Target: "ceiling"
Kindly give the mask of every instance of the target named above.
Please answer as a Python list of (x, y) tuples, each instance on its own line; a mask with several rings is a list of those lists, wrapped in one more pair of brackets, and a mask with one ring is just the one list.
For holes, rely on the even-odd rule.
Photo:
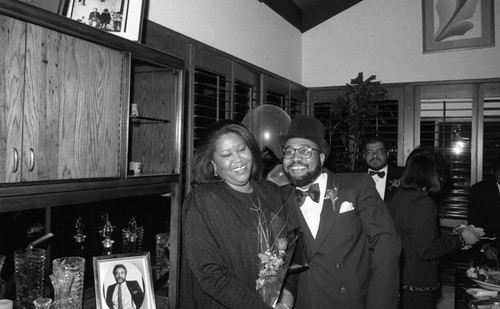
[(347, 9), (363, 0), (257, 0), (260, 2), (264, 3), (303, 33)]

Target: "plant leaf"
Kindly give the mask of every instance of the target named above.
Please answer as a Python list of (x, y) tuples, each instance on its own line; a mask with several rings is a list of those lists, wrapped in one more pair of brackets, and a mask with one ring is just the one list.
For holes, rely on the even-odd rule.
[(436, 3), (436, 10), (439, 20), (439, 27), (435, 34), (435, 41), (442, 41), (447, 38), (454, 36), (459, 36), (463, 35), (474, 28), (474, 24), (468, 20), (472, 18), (477, 8), (479, 0), (438, 0)]

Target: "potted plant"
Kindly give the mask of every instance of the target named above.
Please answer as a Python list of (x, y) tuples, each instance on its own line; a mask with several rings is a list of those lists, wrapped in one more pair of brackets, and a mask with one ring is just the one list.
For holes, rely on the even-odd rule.
[(384, 87), (380, 85), (380, 81), (373, 81), (377, 78), (374, 74), (365, 80), (363, 78), (363, 72), (359, 72), (357, 77), (340, 89), (340, 92), (336, 100), (330, 104), (329, 116), (328, 120), (327, 129), (335, 136), (339, 136), (340, 140), (347, 152), (342, 155), (345, 159), (338, 168), (344, 170), (355, 171), (359, 166), (362, 161), (361, 159), (362, 148), (361, 141), (366, 136), (367, 130), (376, 118), (384, 124), (385, 120), (380, 118), (380, 107), (376, 102), (382, 100), (387, 100), (387, 91)]

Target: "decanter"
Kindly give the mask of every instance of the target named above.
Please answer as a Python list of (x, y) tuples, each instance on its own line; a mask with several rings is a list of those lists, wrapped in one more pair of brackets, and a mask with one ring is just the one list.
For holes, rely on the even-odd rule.
[(72, 298), (70, 293), (74, 278), (73, 274), (69, 272), (65, 271), (58, 271), (50, 276), (51, 281), (54, 288), (54, 300), (51, 305), (49, 309), (73, 309), (78, 307), (76, 300)]
[(82, 257), (84, 257), (84, 244), (86, 236), (86, 235), (83, 234), (85, 225), (82, 217), (78, 217), (76, 222), (75, 224), (75, 228), (77, 233), (74, 237), (75, 241), (75, 247), (76, 255)]
[(103, 255), (110, 255), (112, 252), (112, 246), (114, 242), (115, 241), (111, 240), (111, 235), (113, 231), (113, 227), (109, 221), (106, 221), (106, 222), (102, 230), (102, 234), (104, 238), (102, 242), (103, 246)]

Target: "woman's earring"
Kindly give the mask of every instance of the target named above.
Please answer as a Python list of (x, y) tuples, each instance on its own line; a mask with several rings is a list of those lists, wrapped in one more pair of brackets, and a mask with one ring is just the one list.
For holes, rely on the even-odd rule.
[(219, 174), (217, 169), (214, 169), (214, 175), (216, 178)]

